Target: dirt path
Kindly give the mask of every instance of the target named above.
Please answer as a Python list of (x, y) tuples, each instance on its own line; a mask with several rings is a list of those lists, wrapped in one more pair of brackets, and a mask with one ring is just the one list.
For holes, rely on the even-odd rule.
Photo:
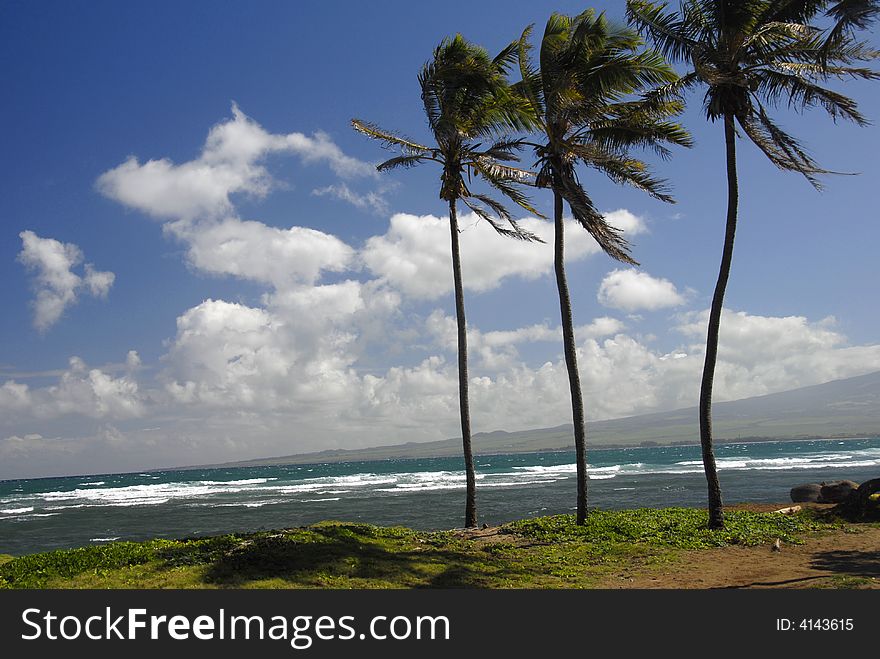
[(815, 588), (819, 587), (854, 588), (880, 588), (880, 527), (864, 525), (859, 527), (857, 532), (835, 531), (821, 536), (808, 539), (804, 545), (782, 545), (780, 551), (774, 551), (770, 546), (748, 547), (729, 547), (707, 550), (686, 552), (678, 561), (660, 566), (635, 566), (624, 573), (612, 575), (602, 587), (611, 588), (669, 588), (674, 589), (703, 588)]

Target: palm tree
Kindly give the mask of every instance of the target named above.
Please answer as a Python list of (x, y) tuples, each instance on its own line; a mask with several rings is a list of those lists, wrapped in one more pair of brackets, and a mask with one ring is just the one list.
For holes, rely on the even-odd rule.
[[(798, 110), (819, 106), (834, 119), (848, 119), (860, 125), (867, 123), (852, 99), (820, 85), (831, 79), (879, 77), (874, 71), (852, 64), (876, 58), (877, 52), (853, 38), (853, 29), (863, 27), (878, 13), (874, 0), (844, 0), (840, 2), (792, 0), (684, 0), (677, 14), (661, 4), (640, 0), (627, 0), (627, 17), (671, 60), (685, 62), (691, 70), (674, 86), (682, 89), (701, 84), (705, 86), (704, 109), (709, 122), (722, 121), (726, 146), (728, 195), (726, 230), (720, 269), (710, 310), (706, 352), (700, 392), (699, 414), (702, 455), (708, 486), (709, 528), (724, 528), (723, 507), (713, 448), (711, 416), (712, 393), (723, 300), (730, 272), (737, 223), (738, 185), (736, 158), (737, 126), (779, 169), (801, 173), (816, 189), (820, 187), (815, 175), (826, 173), (806, 152), (798, 140), (784, 131), (771, 117), (768, 109), (783, 103)], [(810, 23), (824, 12), (835, 22), (829, 30), (821, 30)]]
[[(555, 254), (555, 273), (560, 302), (565, 357), (571, 396), (577, 469), (577, 524), (586, 522), (587, 494), (585, 419), (569, 293), (564, 264), (563, 204), (567, 202), (573, 216), (611, 258), (637, 266), (630, 254), (629, 244), (618, 229), (608, 224), (580, 183), (575, 167), (579, 163), (604, 173), (616, 182), (632, 185), (661, 200), (672, 202), (662, 180), (654, 179), (643, 162), (628, 155), (632, 147), (649, 147), (665, 158), (670, 154), (664, 143), (691, 145), (689, 134), (677, 124), (666, 120), (683, 109), (681, 102), (650, 93), (652, 86), (673, 84), (678, 78), (658, 52), (641, 49), (644, 43), (636, 31), (609, 23), (603, 15), (589, 10), (573, 18), (555, 13), (549, 18), (540, 46), (539, 69), (530, 63), (528, 38), (532, 27), (527, 28), (520, 41), (519, 54), (522, 92), (529, 100), (542, 143), (533, 145), (537, 159), (536, 186), (554, 191)], [(633, 94), (648, 91), (639, 98)]]
[(517, 186), (530, 180), (530, 173), (507, 164), (517, 160), (518, 141), (504, 135), (531, 128), (527, 104), (507, 83), (507, 70), (516, 58), (517, 42), (512, 43), (493, 59), (481, 48), (457, 35), (443, 41), (434, 51), (433, 60), (424, 65), (418, 77), (424, 108), (436, 146), (426, 146), (358, 119), (352, 120), (353, 128), (403, 153), (378, 165), (378, 171), (414, 166), (430, 160), (442, 166), (440, 196), (448, 204), (458, 337), (458, 365), (460, 416), (467, 486), (465, 520), (465, 527), (476, 527), (476, 479), (472, 453), (468, 387), (467, 335), (458, 233), (457, 202), (461, 201), (501, 235), (527, 241), (541, 241), (538, 237), (519, 226), (506, 208), (492, 197), (471, 191), (469, 184), (473, 173), (522, 208), (537, 214)]

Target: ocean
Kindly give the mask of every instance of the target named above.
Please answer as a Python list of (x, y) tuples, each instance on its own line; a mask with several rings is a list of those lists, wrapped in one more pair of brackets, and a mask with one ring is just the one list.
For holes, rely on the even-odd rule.
[[(180, 470), (0, 481), (0, 552), (15, 555), (121, 540), (186, 537), (299, 526), (326, 520), (356, 521), (382, 525), (402, 525), (420, 529), (447, 529), (462, 526), (464, 503), (464, 475), (462, 458), (434, 458), (300, 465)], [(859, 482), (880, 476), (880, 437), (872, 438), (723, 444), (715, 448), (725, 503), (788, 502), (790, 488), (800, 483), (847, 479)], [(706, 487), (698, 446), (595, 449), (589, 452), (589, 505), (605, 509), (705, 505)], [(494, 525), (519, 518), (572, 512), (575, 502), (574, 451), (480, 456), (476, 457), (479, 522)]]

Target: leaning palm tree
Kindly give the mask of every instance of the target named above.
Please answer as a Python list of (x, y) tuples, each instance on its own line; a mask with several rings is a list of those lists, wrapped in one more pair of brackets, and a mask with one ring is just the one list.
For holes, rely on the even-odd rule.
[(391, 148), (398, 149), (402, 154), (377, 165), (379, 171), (414, 166), (427, 161), (438, 163), (442, 167), (439, 197), (448, 203), (458, 339), (458, 365), (460, 416), (466, 476), (466, 498), (465, 527), (476, 527), (476, 479), (472, 453), (468, 387), (467, 341), (457, 210), (459, 200), (501, 235), (527, 241), (541, 241), (538, 237), (519, 226), (505, 206), (489, 196), (472, 191), (469, 184), (474, 174), (521, 207), (537, 215), (517, 185), (531, 181), (530, 173), (507, 164), (517, 160), (518, 141), (504, 136), (531, 128), (528, 105), (507, 83), (507, 70), (516, 58), (517, 42), (512, 43), (493, 59), (481, 48), (457, 35), (443, 41), (434, 51), (433, 60), (424, 65), (418, 77), (423, 104), (435, 146), (426, 146), (355, 118), (351, 123), (355, 129)]
[(643, 162), (628, 155), (632, 147), (649, 147), (665, 158), (670, 154), (666, 144), (691, 145), (690, 135), (679, 125), (667, 120), (682, 110), (681, 102), (651, 93), (653, 86), (673, 84), (678, 78), (660, 54), (642, 48), (643, 41), (636, 31), (609, 22), (604, 15), (589, 10), (575, 17), (554, 14), (548, 21), (540, 46), (539, 67), (531, 65), (528, 38), (532, 27), (526, 29), (520, 41), (519, 58), (522, 80), (518, 85), (530, 103), (542, 144), (530, 144), (535, 150), (538, 171), (535, 186), (553, 190), (555, 235), (555, 272), (560, 303), (565, 358), (568, 374), (572, 407), (577, 471), (577, 524), (585, 523), (587, 508), (586, 436), (584, 407), (580, 381), (569, 291), (565, 272), (563, 206), (567, 202), (575, 220), (588, 231), (605, 253), (619, 261), (635, 265), (627, 240), (606, 221), (580, 183), (576, 169), (579, 163), (608, 175), (615, 182), (632, 185), (665, 202), (672, 202), (663, 181), (653, 177)]
[[(841, 2), (794, 0), (685, 0), (677, 13), (668, 9), (667, 5), (640, 0), (628, 0), (627, 16), (669, 59), (684, 62), (691, 68), (675, 86), (682, 89), (701, 84), (705, 87), (704, 108), (709, 122), (722, 121), (726, 146), (728, 195), (726, 229), (721, 264), (709, 315), (706, 352), (700, 392), (699, 414), (702, 455), (708, 487), (709, 528), (724, 528), (723, 504), (714, 455), (711, 418), (712, 393), (724, 294), (730, 273), (737, 222), (738, 186), (736, 159), (737, 126), (779, 169), (800, 173), (818, 189), (817, 175), (827, 173), (806, 152), (798, 140), (783, 130), (771, 117), (768, 109), (783, 103), (798, 110), (819, 106), (834, 119), (847, 119), (863, 126), (866, 122), (852, 99), (820, 85), (831, 79), (879, 77), (876, 72), (853, 64), (876, 58), (877, 52), (853, 37), (853, 30), (865, 26), (878, 13), (875, 0), (845, 0)], [(824, 31), (810, 23), (825, 12), (833, 25)]]

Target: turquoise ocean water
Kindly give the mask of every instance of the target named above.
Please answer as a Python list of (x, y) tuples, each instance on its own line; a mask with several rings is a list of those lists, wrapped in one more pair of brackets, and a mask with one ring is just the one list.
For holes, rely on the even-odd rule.
[[(428, 529), (454, 528), (463, 522), (464, 466), (459, 457), (324, 464), (216, 469), (177, 470), (6, 481), (0, 481), (0, 553), (21, 554), (118, 540), (137, 540), (158, 537), (177, 538), (228, 532), (291, 527), (332, 519)], [(858, 482), (880, 476), (880, 438), (728, 444), (717, 446), (718, 465), (726, 502), (787, 502), (790, 487), (800, 483), (847, 478)], [(606, 509), (671, 506), (703, 506), (707, 495), (698, 446), (592, 450), (590, 454), (590, 505)], [(571, 512), (574, 502), (574, 452), (541, 452), (477, 457), (479, 521), (495, 524), (523, 517)]]

